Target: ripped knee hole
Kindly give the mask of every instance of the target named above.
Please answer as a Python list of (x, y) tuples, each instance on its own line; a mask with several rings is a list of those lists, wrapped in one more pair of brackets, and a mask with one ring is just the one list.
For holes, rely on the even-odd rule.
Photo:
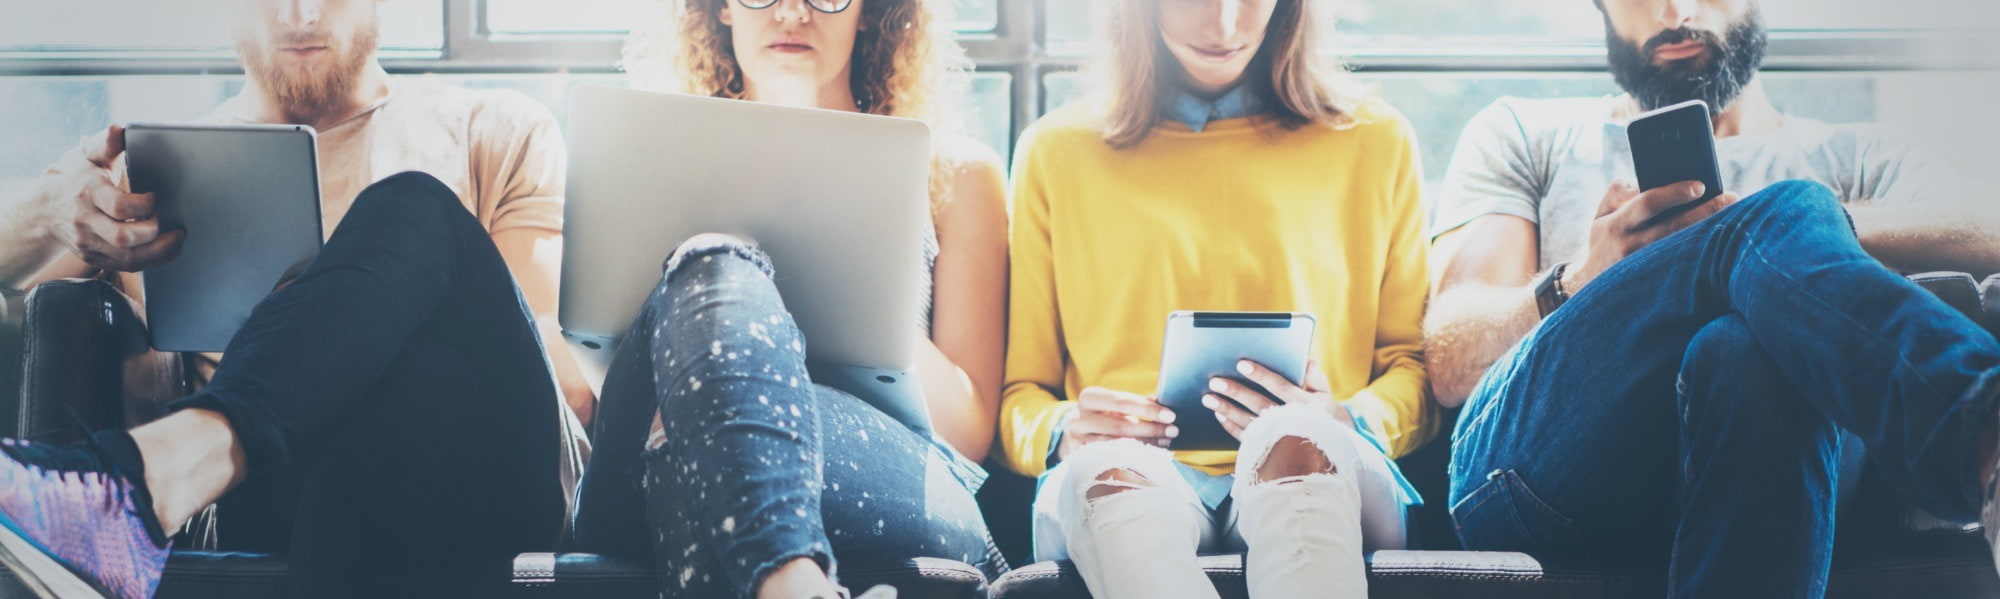
[(1120, 493), (1140, 489), (1150, 488), (1154, 485), (1151, 480), (1133, 470), (1122, 468), (1115, 468), (1101, 473), (1095, 477), (1095, 483), (1086, 490), (1085, 497), (1086, 501), (1094, 501)]
[(1268, 451), (1255, 471), (1256, 483), (1286, 484), (1300, 482), (1303, 477), (1318, 474), (1335, 474), (1339, 471), (1324, 451), (1307, 439), (1295, 436), (1285, 436), (1276, 441)]

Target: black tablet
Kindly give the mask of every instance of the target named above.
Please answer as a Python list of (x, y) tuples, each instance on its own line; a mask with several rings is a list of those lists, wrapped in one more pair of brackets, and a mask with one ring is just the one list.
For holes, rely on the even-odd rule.
[(1235, 365), (1243, 359), (1260, 363), (1295, 383), (1302, 384), (1313, 338), (1316, 319), (1311, 314), (1278, 312), (1202, 312), (1176, 311), (1168, 316), (1161, 363), (1158, 397), (1163, 406), (1173, 409), (1179, 434), (1168, 447), (1175, 450), (1231, 450), (1240, 443), (1223, 429), (1211, 410), (1200, 404), (1212, 377), (1230, 378), (1256, 389), (1262, 388), (1239, 374)]
[(142, 273), (147, 319), (153, 348), (164, 351), (223, 351), (255, 306), (283, 280), (303, 269), (316, 255), (323, 239), (314, 131), (307, 126), (267, 125), (137, 124), (125, 127), (127, 174), (133, 193), (153, 193), (155, 212), (163, 231), (181, 227), (188, 233), (176, 259)]

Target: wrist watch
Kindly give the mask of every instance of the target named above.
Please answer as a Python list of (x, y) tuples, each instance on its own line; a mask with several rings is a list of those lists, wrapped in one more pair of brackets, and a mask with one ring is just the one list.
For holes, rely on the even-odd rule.
[(1562, 288), (1561, 279), (1569, 263), (1558, 263), (1542, 274), (1533, 282), (1534, 293), (1541, 317), (1545, 318), (1565, 303), (1569, 298), (1569, 294)]

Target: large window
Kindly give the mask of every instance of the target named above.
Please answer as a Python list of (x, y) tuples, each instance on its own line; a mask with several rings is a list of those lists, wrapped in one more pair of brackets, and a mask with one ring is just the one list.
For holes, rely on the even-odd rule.
[[(236, 0), (64, 0), (12, 2), (0, 22), (0, 56), (10, 60), (52, 60), (90, 58), (129, 58), (155, 60), (166, 58), (228, 58)], [(381, 42), (385, 57), (441, 58), (445, 36), (443, 0), (385, 0), (380, 4)]]
[[(228, 8), (243, 0), (66, 0), (19, 3), (0, 26), (0, 140), (0, 183), (30, 177), (83, 136), (111, 122), (197, 118), (242, 84), (230, 48)], [(1603, 69), (1603, 23), (1588, 0), (1308, 0), (1330, 4), (1337, 18), (1338, 44), (1345, 60), (1417, 124), (1428, 174), (1438, 176), (1464, 122), (1474, 112), (1502, 96), (1540, 97), (1613, 93)], [(1993, 90), (1965, 84), (1965, 72), (1933, 69), (1920, 41), (1959, 29), (1961, 23), (1993, 23), (1996, 9), (1985, 0), (1762, 0), (1763, 12), (1773, 32), (1767, 79), (1776, 103), (1791, 113), (1833, 122), (1882, 120), (1916, 125), (1936, 120), (1931, 101)], [(398, 74), (430, 74), (470, 85), (518, 88), (563, 115), (568, 88), (581, 83), (621, 84), (618, 49), (625, 31), (660, 0), (382, 0), (384, 63)], [(1087, 94), (1088, 83), (1075, 71), (1104, 50), (1098, 35), (1102, 0), (953, 0), (950, 18), (979, 69), (966, 84), (972, 93), (962, 108), (967, 132), (1007, 155), (1018, 132), (1046, 110)], [(1989, 45), (1974, 45), (1980, 50), (1952, 56), (1958, 68), (1993, 68)]]

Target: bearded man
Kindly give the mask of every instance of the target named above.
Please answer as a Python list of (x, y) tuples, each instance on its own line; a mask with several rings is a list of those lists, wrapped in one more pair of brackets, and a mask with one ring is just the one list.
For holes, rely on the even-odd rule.
[[(1984, 520), (1990, 540), (1995, 529), (1994, 459), (2000, 396), (2000, 344), (1976, 324), (1896, 272), (2000, 270), (2000, 227), (1994, 212), (1933, 160), (1877, 126), (1826, 124), (1782, 112), (1769, 101), (1759, 74), (1768, 36), (1756, 0), (1601, 0), (1611, 73), (1625, 94), (1609, 97), (1500, 101), (1474, 118), (1461, 138), (1439, 193), (1433, 232), (1434, 297), (1426, 321), (1426, 353), (1435, 397), (1446, 407), (1464, 406), (1454, 435), (1449, 508), (1467, 547), (1635, 560), (1659, 567), (1673, 597), (1821, 597), (1825, 590), (1842, 490), (1865, 461), (1901, 496), (1946, 521)], [(1635, 115), (1692, 99), (1710, 106), (1725, 194), (1683, 213), (1670, 213), (1706, 193), (1698, 181), (1636, 190), (1625, 124)]]
[[(316, 129), (325, 245), (312, 266), (262, 302), (224, 354), (193, 357), (199, 390), (172, 403), (166, 416), (133, 429), (103, 431), (76, 447), (0, 439), (0, 560), (40, 594), (146, 597), (156, 589), (174, 530), (220, 499), (219, 540), (224, 548), (289, 554), (292, 594), (322, 596), (465, 596), (498, 579), (512, 554), (553, 549), (565, 515), (563, 422), (589, 417), (592, 397), (554, 327), (566, 154), (549, 111), (518, 93), (464, 90), (386, 73), (376, 60), (379, 0), (239, 0), (236, 47), (249, 81), (201, 122), (304, 124)], [(151, 194), (132, 194), (123, 182), (123, 130), (114, 125), (58, 160), (22, 197), (0, 200), (0, 283), (19, 289), (58, 277), (105, 277), (142, 303), (137, 273), (173, 259), (188, 231), (160, 229)]]

